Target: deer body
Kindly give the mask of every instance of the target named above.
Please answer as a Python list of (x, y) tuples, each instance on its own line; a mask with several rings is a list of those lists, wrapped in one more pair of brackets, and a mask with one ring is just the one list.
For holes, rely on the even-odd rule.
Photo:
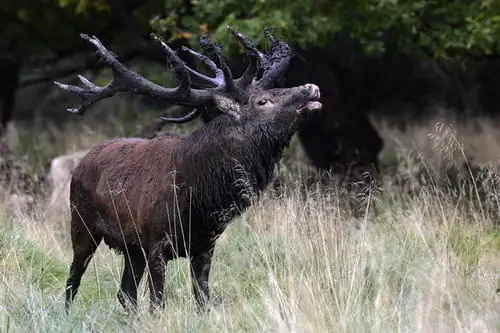
[[(213, 102), (221, 114), (188, 136), (168, 134), (151, 139), (126, 138), (110, 140), (95, 145), (83, 159), (74, 171), (70, 189), (70, 199), (72, 207), (71, 234), (74, 254), (66, 289), (67, 310), (78, 290), (81, 278), (92, 256), (102, 240), (109, 246), (124, 254), (125, 265), (118, 297), (121, 304), (128, 309), (129, 300), (135, 308), (137, 300), (137, 288), (147, 265), (150, 277), (149, 282), (152, 308), (163, 306), (164, 276), (167, 262), (178, 257), (190, 258), (194, 294), (198, 305), (203, 306), (209, 298), (208, 278), (216, 240), (233, 218), (241, 214), (251, 203), (253, 196), (259, 194), (271, 181), (275, 167), (302, 119), (311, 112), (320, 108), (318, 87), (312, 84), (284, 89), (268, 89), (257, 82), (272, 82), (278, 76), (269, 74), (259, 81), (248, 82), (245, 89), (232, 90), (232, 78), (226, 67), (224, 82), (218, 89), (190, 91), (197, 96), (189, 99), (190, 93), (183, 93), (185, 101), (176, 95), (177, 89), (190, 89), (190, 85), (182, 84), (174, 90), (154, 87), (153, 97), (158, 97), (159, 91), (170, 98), (179, 98), (183, 104)], [(79, 110), (100, 99), (111, 96), (114, 91), (131, 85), (118, 82), (99, 88), (82, 78), (87, 90), (59, 84), (64, 89), (78, 93), (89, 99)], [(145, 94), (150, 90), (145, 82), (139, 80), (113, 58), (96, 38), (92, 41), (119, 75), (117, 79), (133, 81)], [(180, 61), (164, 46), (178, 66), (176, 71), (183, 71)]]
[[(78, 207), (92, 204), (102, 219), (113, 224), (99, 231), (104, 235), (104, 240), (112, 247), (124, 250), (124, 241), (135, 245), (150, 244), (148, 228), (157, 224), (149, 224), (150, 220), (159, 220), (160, 225), (168, 221), (174, 221), (181, 216), (187, 221), (190, 213), (193, 217), (201, 214), (205, 220), (209, 216), (235, 208), (241, 211), (248, 205), (244, 191), (256, 194), (263, 189), (271, 180), (275, 165), (279, 160), (282, 151), (289, 141), (288, 137), (279, 138), (280, 133), (270, 133), (270, 128), (250, 129), (219, 126), (232, 120), (227, 116), (221, 116), (201, 130), (188, 137), (174, 136), (160, 136), (150, 140), (142, 139), (116, 139), (100, 143), (93, 147), (74, 170), (71, 188), (71, 201), (76, 209), (75, 214), (81, 214), (85, 210)], [(187, 212), (178, 211), (176, 206), (189, 208)], [(270, 145), (268, 136), (272, 135), (274, 143)], [(214, 229), (221, 227), (212, 220)], [(153, 235), (157, 234), (159, 230), (152, 229)], [(255, 132), (260, 132), (260, 138), (255, 136)], [(259, 146), (254, 144), (260, 140)]]

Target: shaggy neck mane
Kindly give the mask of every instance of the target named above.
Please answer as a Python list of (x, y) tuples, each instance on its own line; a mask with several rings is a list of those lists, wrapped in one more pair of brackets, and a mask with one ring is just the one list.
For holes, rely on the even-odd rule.
[[(269, 121), (258, 122), (242, 121), (238, 126), (234, 126), (233, 119), (223, 114), (211, 122), (206, 124), (204, 130), (195, 132), (183, 142), (180, 152), (181, 160), (178, 170), (178, 183), (183, 189), (185, 196), (184, 200), (189, 200), (192, 214), (200, 214), (202, 219), (212, 216), (215, 223), (226, 223), (231, 219), (239, 215), (251, 204), (251, 200), (257, 196), (272, 180), (275, 168), (295, 131), (295, 119), (285, 119), (279, 122)], [(190, 152), (183, 155), (183, 151)]]

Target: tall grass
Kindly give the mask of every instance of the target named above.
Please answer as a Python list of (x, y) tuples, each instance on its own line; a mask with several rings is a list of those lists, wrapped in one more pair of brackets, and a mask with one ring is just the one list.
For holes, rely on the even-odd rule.
[[(136, 319), (124, 314), (115, 296), (120, 282), (123, 259), (102, 245), (88, 268), (70, 314), (65, 316), (63, 294), (72, 253), (66, 216), (52, 216), (41, 204), (32, 211), (16, 215), (0, 214), (0, 332), (106, 332), (111, 331), (184, 332), (500, 332), (500, 297), (496, 292), (500, 276), (500, 233), (495, 213), (498, 207), (495, 195), (497, 179), (492, 169), (482, 177), (470, 166), (465, 140), (452, 129), (432, 126), (424, 131), (430, 154), (413, 144), (395, 143), (398, 134), (393, 132), (387, 149), (393, 149), (393, 163), (386, 162), (386, 176), (379, 191), (367, 194), (362, 203), (362, 216), (356, 215), (348, 208), (340, 189), (298, 191), (299, 184), (291, 183), (277, 191), (269, 191), (242, 216), (234, 221), (218, 242), (211, 274), (212, 301), (207, 312), (198, 313), (192, 296), (188, 264), (183, 258), (168, 264), (165, 289), (166, 309), (155, 317), (150, 316), (146, 277), (141, 284), (139, 295), (140, 314)], [(447, 170), (464, 166), (465, 173), (453, 181)], [(280, 172), (289, 173), (293, 166)]]

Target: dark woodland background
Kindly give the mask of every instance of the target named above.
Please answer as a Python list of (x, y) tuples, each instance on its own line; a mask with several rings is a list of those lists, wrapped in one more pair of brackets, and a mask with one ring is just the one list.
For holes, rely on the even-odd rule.
[[(325, 109), (307, 122), (300, 131), (299, 138), (310, 161), (317, 169), (346, 174), (377, 170), (383, 141), (370, 119), (382, 119), (402, 129), (444, 109), (459, 122), (467, 122), (476, 117), (497, 115), (500, 96), (497, 92), (500, 72), (500, 2), (492, 0), (439, 0), (435, 1), (417, 0), (396, 1), (374, 0), (355, 1), (345, 0), (318, 1), (308, 0), (241, 1), (237, 0), (174, 1), (156, 0), (31, 0), (4, 1), (0, 5), (0, 110), (2, 129), (6, 129), (11, 122), (35, 124), (41, 128), (47, 123), (63, 123), (83, 120), (63, 111), (76, 100), (53, 86), (53, 80), (76, 84), (76, 74), (80, 73), (104, 85), (110, 77), (90, 46), (78, 37), (81, 32), (96, 36), (125, 63), (154, 81), (167, 85), (172, 83), (162, 52), (149, 38), (151, 32), (160, 33), (176, 50), (183, 44), (199, 51), (198, 37), (208, 34), (223, 47), (232, 67), (239, 73), (243, 68), (242, 51), (225, 29), (231, 24), (265, 50), (264, 29), (273, 29), (273, 34), (289, 43), (296, 52), (285, 81), (290, 86), (309, 82), (319, 85), (322, 93)], [(151, 110), (159, 114), (169, 106), (137, 96), (123, 96), (135, 100), (125, 112), (135, 113)]]

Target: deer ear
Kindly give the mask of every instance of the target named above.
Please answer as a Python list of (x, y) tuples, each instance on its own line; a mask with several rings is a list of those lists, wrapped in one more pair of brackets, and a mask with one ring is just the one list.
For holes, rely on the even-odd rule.
[(240, 105), (237, 101), (230, 97), (224, 94), (216, 92), (214, 92), (213, 97), (215, 104), (220, 111), (224, 113), (228, 114), (237, 119), (239, 119), (241, 115), (240, 112)]

